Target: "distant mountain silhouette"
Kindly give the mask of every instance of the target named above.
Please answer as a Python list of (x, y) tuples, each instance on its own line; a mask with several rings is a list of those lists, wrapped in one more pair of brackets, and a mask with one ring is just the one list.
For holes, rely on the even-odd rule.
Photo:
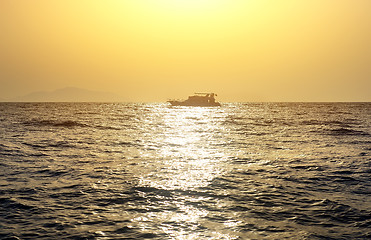
[(45, 91), (34, 92), (23, 96), (11, 99), (8, 101), (21, 102), (119, 102), (124, 100), (117, 95), (113, 93), (105, 92), (93, 91), (85, 89), (78, 88), (72, 87), (65, 87), (67, 88), (58, 89), (54, 91), (49, 92)]

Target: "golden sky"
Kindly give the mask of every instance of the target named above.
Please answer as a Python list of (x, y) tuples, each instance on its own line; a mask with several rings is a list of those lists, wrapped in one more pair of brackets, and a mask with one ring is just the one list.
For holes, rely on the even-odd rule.
[(165, 101), (169, 98), (183, 98), (194, 92), (205, 91), (218, 92), (220, 101), (371, 101), (371, 0), (167, 0), (1, 0), (0, 8), (0, 98), (9, 98), (41, 90), (48, 91), (69, 86), (101, 91), (111, 91), (130, 101)]

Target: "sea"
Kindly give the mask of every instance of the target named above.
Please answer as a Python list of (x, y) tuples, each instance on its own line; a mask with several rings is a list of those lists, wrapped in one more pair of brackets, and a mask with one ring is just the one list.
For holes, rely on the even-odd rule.
[(165, 103), (0, 103), (0, 239), (229, 239), (371, 239), (371, 103), (225, 103), (220, 107), (172, 107)]

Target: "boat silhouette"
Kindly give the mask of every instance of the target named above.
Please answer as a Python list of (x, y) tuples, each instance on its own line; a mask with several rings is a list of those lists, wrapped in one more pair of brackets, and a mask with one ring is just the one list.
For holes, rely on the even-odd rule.
[(221, 104), (220, 103), (215, 101), (215, 96), (218, 96), (214, 93), (196, 93), (192, 96), (189, 96), (188, 99), (184, 100), (170, 100), (166, 101), (168, 102), (173, 106), (200, 106), (204, 107), (215, 106), (221, 106)]

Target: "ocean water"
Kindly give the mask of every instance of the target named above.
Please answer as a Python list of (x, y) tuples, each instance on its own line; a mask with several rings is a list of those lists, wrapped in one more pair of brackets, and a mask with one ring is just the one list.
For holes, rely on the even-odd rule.
[(171, 107), (166, 104), (92, 103), (0, 103), (0, 239), (371, 239), (371, 103), (228, 103), (219, 108), (185, 107)]

